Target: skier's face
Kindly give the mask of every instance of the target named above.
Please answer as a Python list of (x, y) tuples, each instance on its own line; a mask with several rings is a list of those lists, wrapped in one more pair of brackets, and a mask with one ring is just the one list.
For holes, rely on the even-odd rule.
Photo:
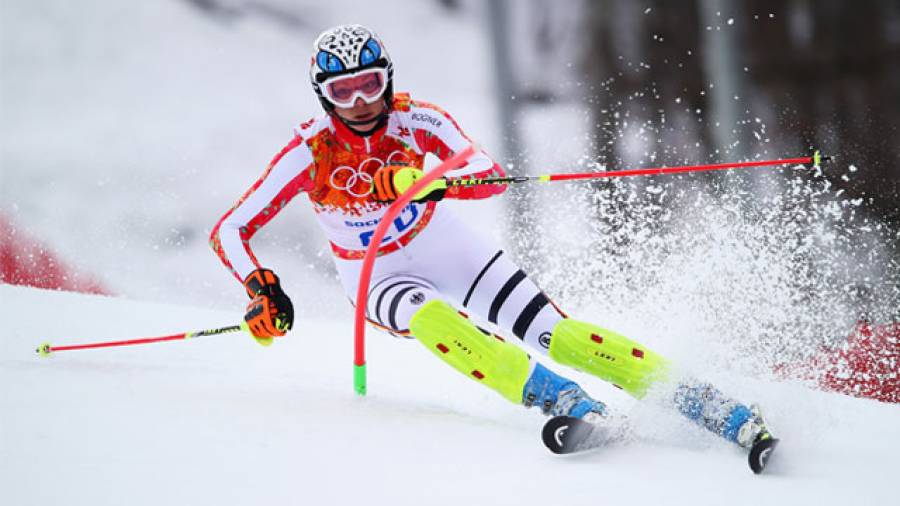
[(385, 100), (378, 100), (372, 104), (368, 104), (361, 98), (357, 98), (353, 106), (348, 108), (335, 107), (335, 113), (343, 119), (354, 122), (367, 121), (366, 123), (353, 124), (353, 128), (361, 131), (366, 131), (374, 128), (386, 106)]

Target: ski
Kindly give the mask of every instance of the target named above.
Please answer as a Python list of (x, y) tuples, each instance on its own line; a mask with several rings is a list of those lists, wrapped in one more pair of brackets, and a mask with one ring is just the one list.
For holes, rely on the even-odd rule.
[(552, 452), (556, 454), (567, 454), (586, 451), (604, 446), (617, 439), (615, 436), (618, 432), (605, 423), (595, 424), (577, 418), (566, 416), (556, 416), (550, 418), (544, 425), (542, 431), (542, 439), (545, 446)]
[(780, 440), (776, 438), (768, 437), (756, 441), (751, 448), (748, 457), (748, 462), (751, 469), (755, 474), (759, 474), (763, 472), (767, 464), (771, 454), (777, 446)]
[[(565, 416), (555, 416), (546, 421), (542, 430), (542, 439), (545, 446), (554, 454), (569, 454), (583, 452), (603, 447), (622, 439), (623, 430), (615, 430), (606, 423), (594, 424), (577, 418)], [(763, 472), (773, 451), (777, 446), (780, 440), (772, 437), (767, 437), (756, 442), (749, 451), (748, 460), (749, 466), (756, 475)]]

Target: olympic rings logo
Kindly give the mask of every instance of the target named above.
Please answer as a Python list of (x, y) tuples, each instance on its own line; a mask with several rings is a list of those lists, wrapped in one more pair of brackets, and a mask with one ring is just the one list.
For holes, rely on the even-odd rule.
[(329, 183), (332, 188), (345, 191), (351, 195), (358, 198), (365, 197), (372, 194), (373, 190), (373, 177), (366, 170), (371, 162), (377, 165), (373, 173), (385, 166), (387, 164), (409, 162), (409, 156), (398, 150), (392, 152), (387, 158), (387, 163), (376, 157), (371, 157), (362, 161), (356, 169), (348, 165), (339, 166), (332, 171), (329, 178)]
[[(369, 158), (361, 163), (359, 168), (355, 169), (349, 166), (339, 166), (331, 173), (329, 181), (330, 185), (335, 189), (345, 191), (355, 197), (364, 197), (371, 194), (373, 190), (372, 184), (373, 180), (372, 176), (362, 170), (366, 163), (370, 161), (379, 162), (383, 167), (383, 162), (376, 158)], [(339, 175), (347, 171), (350, 173), (341, 184)], [(358, 191), (353, 189), (359, 184), (364, 184), (363, 191)]]

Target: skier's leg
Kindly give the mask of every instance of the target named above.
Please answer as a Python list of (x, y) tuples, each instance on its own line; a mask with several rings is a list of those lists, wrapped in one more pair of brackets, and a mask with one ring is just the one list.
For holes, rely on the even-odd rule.
[(764, 426), (760, 417), (744, 405), (726, 396), (709, 384), (679, 377), (665, 359), (645, 346), (611, 330), (564, 316), (516, 264), (504, 253), (499, 251), (489, 255), (481, 248), (473, 248), (471, 252), (453, 251), (453, 256), (441, 258), (444, 272), (453, 276), (438, 275), (435, 279), (466, 311), (492, 322), (558, 362), (604, 379), (640, 399), (655, 385), (687, 417), (729, 440), (745, 446), (751, 442), (759, 428)]
[[(747, 425), (764, 428), (761, 419), (748, 408), (726, 397), (712, 387), (704, 388), (696, 381), (680, 381), (673, 377), (665, 361), (645, 347), (611, 331), (565, 317), (506, 254), (491, 247), (489, 241), (479, 240), (476, 233), (451, 217), (433, 220), (430, 226), (396, 258), (383, 259), (379, 262), (384, 269), (392, 262), (404, 260), (394, 268), (426, 276), (440, 294), (465, 311), (494, 323), (543, 353), (562, 363), (611, 381), (640, 398), (655, 381), (668, 380), (667, 388), (676, 392), (670, 397), (682, 413), (729, 439), (743, 445), (741, 434), (756, 431), (744, 429)], [(566, 380), (529, 360), (529, 371), (519, 402), (552, 406), (550, 412), (557, 410), (561, 391), (569, 391)], [(436, 318), (423, 312), (422, 342), (443, 359), (445, 354), (437, 346), (437, 338), (451, 336), (443, 326), (453, 317)], [(451, 308), (449, 312), (464, 320), (465, 335), (473, 341), (487, 339), (484, 333)], [(381, 319), (389, 321), (393, 299), (382, 297)], [(397, 331), (410, 328), (404, 317), (394, 317)], [(505, 396), (512, 400), (516, 389), (504, 387)], [(401, 309), (398, 301), (397, 314), (411, 314), (418, 310)], [(470, 372), (478, 367), (466, 370), (467, 366), (458, 370), (477, 380)], [(469, 239), (447, 241), (448, 237)], [(734, 426), (741, 427), (734, 436)], [(513, 385), (522, 380), (519, 375)]]
[(520, 348), (478, 328), (467, 318), (441, 299), (434, 287), (427, 280), (407, 275), (395, 275), (376, 281), (370, 294), (367, 310), (369, 318), (387, 327), (395, 333), (412, 335), (442, 360), (466, 376), (493, 389), (512, 402), (527, 406), (538, 405), (546, 414), (571, 416), (582, 418), (590, 413), (603, 414), (605, 406), (587, 396), (575, 382), (554, 373), (533, 360)]
[(676, 374), (671, 366), (664, 358), (645, 347), (617, 333), (588, 323), (567, 318), (560, 321), (552, 330), (549, 354), (555, 361), (592, 374), (612, 383), (637, 398), (643, 398), (651, 388), (658, 387), (665, 398), (671, 399), (675, 407), (685, 416), (726, 439), (745, 447), (751, 446), (767, 429), (757, 409), (752, 409), (729, 397), (709, 383)]
[(668, 366), (664, 359), (644, 346), (610, 330), (570, 318), (566, 318), (559, 321), (552, 330), (548, 354), (556, 362), (573, 367), (603, 379), (624, 390), (635, 397), (642, 398), (653, 384), (658, 381), (664, 381), (667, 377)]
[[(654, 381), (665, 378), (666, 371), (665, 361), (647, 348), (614, 332), (564, 316), (528, 276), (501, 250), (489, 256), (482, 251), (480, 264), (467, 260), (473, 253), (456, 252), (452, 258), (444, 261), (445, 270), (434, 278), (438, 285), (460, 300), (460, 305), (467, 311), (497, 325), (557, 362), (579, 369), (610, 382), (637, 397), (642, 397)], [(458, 274), (451, 277), (443, 273)]]

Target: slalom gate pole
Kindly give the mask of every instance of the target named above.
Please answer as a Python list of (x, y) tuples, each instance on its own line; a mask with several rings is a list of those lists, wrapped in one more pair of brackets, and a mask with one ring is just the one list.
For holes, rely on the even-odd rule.
[(390, 206), (376, 227), (365, 254), (358, 284), (355, 311), (354, 370), (354, 389), (361, 397), (367, 394), (367, 383), (365, 353), (365, 331), (367, 299), (375, 257), (388, 228), (397, 215), (412, 201), (413, 197), (428, 185), (448, 171), (459, 167), (471, 156), (480, 149), (476, 144), (470, 144), (467, 148), (450, 157), (428, 172), (397, 199)]
[(821, 155), (820, 151), (815, 151), (813, 155), (806, 157), (756, 161), (687, 166), (664, 167), (614, 171), (581, 173), (560, 173), (536, 176), (523, 176), (488, 178), (475, 178), (471, 179), (457, 178), (446, 180), (447, 187), (462, 186), (472, 186), (496, 184), (509, 184), (537, 181), (542, 182), (585, 180), (637, 176), (648, 176), (721, 170), (790, 165), (805, 165), (819, 168), (823, 161), (830, 161), (831, 157)]
[(246, 323), (242, 322), (242, 324), (213, 329), (209, 329), (193, 332), (187, 332), (168, 336), (132, 339), (128, 340), (113, 341), (71, 345), (57, 346), (53, 346), (49, 343), (43, 343), (35, 351), (42, 356), (48, 356), (52, 353), (61, 351), (126, 346), (171, 341), (184, 340), (199, 337), (203, 337), (235, 332), (248, 329)]

